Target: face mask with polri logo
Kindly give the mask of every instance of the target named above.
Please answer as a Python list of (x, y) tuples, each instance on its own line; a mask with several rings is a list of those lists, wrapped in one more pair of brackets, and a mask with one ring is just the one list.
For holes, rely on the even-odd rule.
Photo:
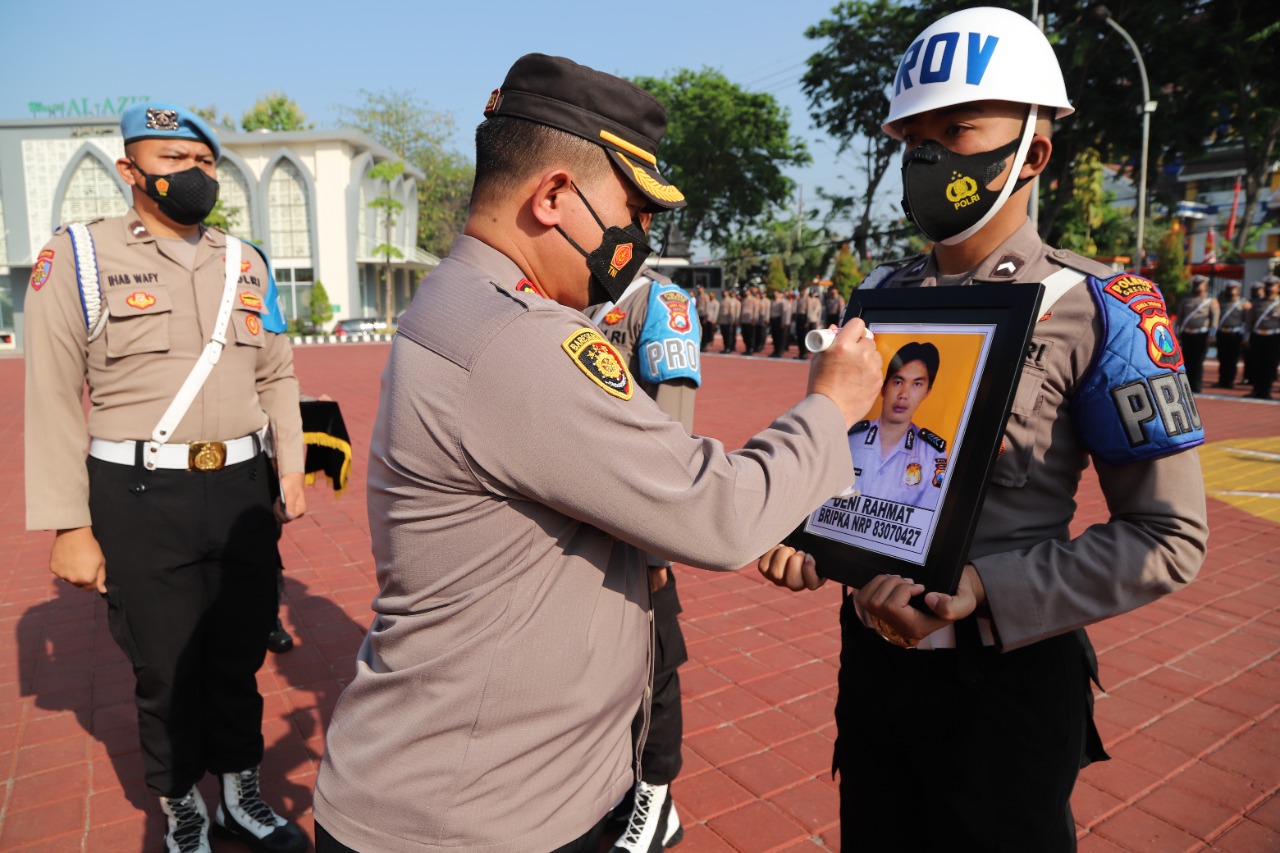
[(1012, 194), (1032, 179), (1008, 180), (1001, 189), (988, 189), (989, 185), (1005, 171), (1007, 158), (1016, 153), (1010, 174), (1015, 175), (1021, 170), (1034, 130), (1035, 110), (1032, 106), (1020, 137), (989, 151), (963, 155), (951, 151), (935, 140), (926, 140), (904, 155), (902, 174), (904, 196), (902, 204), (905, 213), (930, 240), (948, 245), (960, 243), (977, 233), (998, 211)]
[(625, 227), (611, 226), (606, 227), (578, 187), (573, 184), (573, 189), (583, 201), (590, 213), (602, 230), (602, 240), (599, 246), (589, 253), (580, 246), (557, 225), (556, 229), (585, 258), (590, 275), (589, 304), (602, 304), (607, 301), (618, 302), (653, 250), (647, 240), (647, 236), (636, 220)]

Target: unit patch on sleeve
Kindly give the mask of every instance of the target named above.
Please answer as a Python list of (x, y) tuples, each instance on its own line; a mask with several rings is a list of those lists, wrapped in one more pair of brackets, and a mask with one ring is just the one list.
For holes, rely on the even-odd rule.
[(261, 312), (264, 306), (261, 297), (255, 293), (246, 291), (242, 291), (237, 295), (242, 306), (248, 309)]
[(54, 250), (44, 249), (39, 254), (34, 264), (30, 281), (31, 288), (36, 291), (40, 290), (51, 275), (53, 260), (55, 255)]
[(1205, 438), (1204, 426), (1183, 367), (1183, 356), (1171, 327), (1163, 297), (1154, 283), (1133, 274), (1123, 274), (1108, 280), (1087, 279), (1103, 328), (1094, 362), (1072, 399), (1072, 419), (1081, 438), (1094, 454), (1113, 466), (1163, 456), (1202, 444)]
[(562, 343), (562, 347), (580, 369), (594, 382), (611, 395), (629, 401), (634, 393), (632, 380), (618, 351), (593, 329), (582, 329), (573, 333)]

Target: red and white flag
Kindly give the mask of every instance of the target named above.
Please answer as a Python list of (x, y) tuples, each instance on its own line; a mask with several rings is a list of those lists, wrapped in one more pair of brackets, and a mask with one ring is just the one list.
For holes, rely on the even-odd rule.
[(1241, 190), (1241, 184), (1239, 176), (1237, 176), (1235, 182), (1232, 207), (1226, 232), (1226, 239), (1230, 242), (1234, 237), (1237, 220), (1237, 213)]
[(1207, 264), (1217, 264), (1216, 251), (1216, 230), (1215, 225), (1211, 224), (1205, 239), (1204, 255), (1202, 263)]

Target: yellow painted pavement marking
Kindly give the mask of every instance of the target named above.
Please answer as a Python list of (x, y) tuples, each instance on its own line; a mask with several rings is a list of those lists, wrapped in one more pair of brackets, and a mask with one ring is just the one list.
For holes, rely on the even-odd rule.
[(1280, 523), (1280, 437), (1230, 439), (1204, 445), (1199, 451), (1207, 495), (1258, 517)]

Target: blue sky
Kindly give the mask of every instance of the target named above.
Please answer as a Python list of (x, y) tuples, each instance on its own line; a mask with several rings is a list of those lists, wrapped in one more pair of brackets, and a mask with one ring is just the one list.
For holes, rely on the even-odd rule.
[(770, 92), (790, 110), (793, 133), (807, 140), (816, 164), (791, 175), (802, 184), (806, 209), (817, 204), (816, 189), (847, 190), (846, 176), (859, 183), (852, 153), (837, 158), (832, 144), (814, 144), (826, 135), (812, 128), (799, 84), (805, 60), (818, 46), (803, 36), (804, 30), (828, 14), (835, 0), (794, 0), (766, 3), (655, 0), (638, 4), (489, 0), (444, 3), (403, 0), (357, 3), (302, 2), (298, 0), (229, 0), (211, 3), (104, 2), (100, 0), (0, 0), (0, 30), (9, 36), (0, 57), (0, 120), (30, 117), (29, 101), (53, 104), (85, 98), (91, 103), (137, 94), (200, 106), (212, 104), (237, 120), (263, 93), (278, 89), (293, 99), (319, 128), (335, 124), (338, 105), (360, 104), (359, 91), (410, 90), (436, 110), (452, 113), (458, 126), (455, 147), (471, 156), (471, 136), (489, 92), (498, 86), (513, 60), (531, 50), (562, 55), (599, 69), (622, 75), (662, 75), (678, 68), (716, 67), (747, 89)]

